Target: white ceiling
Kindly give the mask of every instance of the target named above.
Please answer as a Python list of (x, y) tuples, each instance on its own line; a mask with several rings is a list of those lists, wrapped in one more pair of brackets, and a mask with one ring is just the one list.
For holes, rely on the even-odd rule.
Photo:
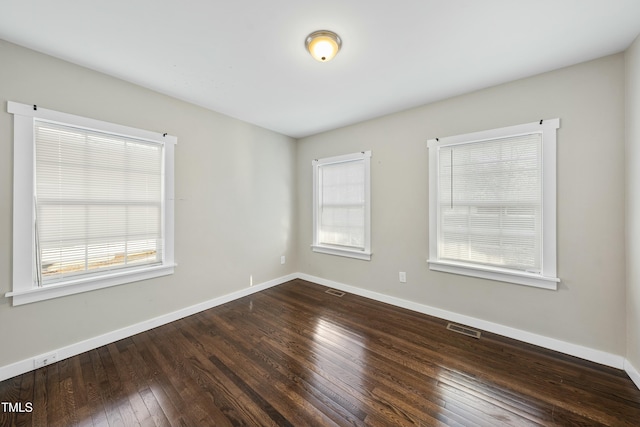
[[(254, 0), (0, 0), (0, 38), (140, 85), (296, 138), (327, 130), (625, 50), (640, 32), (640, 0)], [(303, 46), (306, 35), (321, 28), (337, 32), (343, 40), (343, 49), (333, 61), (321, 64), (310, 57)]]

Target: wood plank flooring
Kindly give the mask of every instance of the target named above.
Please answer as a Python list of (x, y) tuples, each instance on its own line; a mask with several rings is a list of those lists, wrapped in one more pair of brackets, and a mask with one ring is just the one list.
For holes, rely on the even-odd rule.
[(298, 279), (68, 359), (0, 383), (0, 401), (33, 405), (33, 412), (0, 412), (0, 425), (33, 426), (371, 426), (640, 426), (640, 392), (624, 372), (484, 332), (478, 340), (445, 329), (448, 322), (353, 295), (335, 296), (324, 293), (327, 288)]

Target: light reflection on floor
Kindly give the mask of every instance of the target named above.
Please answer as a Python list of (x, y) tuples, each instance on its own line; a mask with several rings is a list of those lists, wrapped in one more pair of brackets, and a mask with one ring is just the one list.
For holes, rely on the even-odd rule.
[[(364, 374), (363, 366), (366, 365), (367, 357), (366, 347), (367, 348), (366, 338), (355, 331), (347, 329), (327, 319), (319, 318), (315, 323), (314, 328), (312, 349), (314, 354), (321, 359), (323, 354), (329, 351), (341, 354), (346, 354), (347, 359), (351, 361), (351, 365), (348, 370), (344, 370), (337, 366), (330, 366), (326, 374), (330, 375), (341, 380), (345, 387), (358, 391), (364, 388), (363, 382)], [(316, 380), (326, 383), (327, 380), (322, 378), (316, 373), (313, 374)], [(329, 363), (322, 363), (321, 369), (326, 369)]]
[(467, 413), (469, 417), (476, 417), (480, 420), (491, 419), (501, 423), (500, 425), (513, 425), (510, 423), (522, 423), (522, 417), (531, 419), (545, 419), (545, 413), (538, 409), (533, 402), (529, 400), (524, 411), (522, 407), (512, 406), (505, 404), (500, 408), (496, 407), (496, 402), (512, 396), (515, 403), (523, 399), (516, 391), (505, 388), (485, 378), (479, 380), (468, 374), (454, 370), (440, 369), (436, 375), (438, 396), (443, 402), (443, 409), (458, 413)]

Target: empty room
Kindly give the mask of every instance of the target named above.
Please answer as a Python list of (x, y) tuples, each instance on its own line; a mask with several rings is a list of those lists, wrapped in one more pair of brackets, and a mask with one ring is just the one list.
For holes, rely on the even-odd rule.
[(0, 0), (0, 426), (640, 426), (640, 2), (636, 0), (477, 0), (337, 1), (160, 1)]

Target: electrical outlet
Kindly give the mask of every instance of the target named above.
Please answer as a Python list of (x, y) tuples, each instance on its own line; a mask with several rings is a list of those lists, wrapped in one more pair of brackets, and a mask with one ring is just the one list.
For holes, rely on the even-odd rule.
[(407, 279), (406, 278), (406, 272), (399, 272), (399, 281), (402, 283), (406, 283)]
[(57, 360), (57, 353), (50, 353), (52, 354), (42, 355), (35, 358), (34, 359), (34, 368), (38, 368), (46, 366), (56, 362)]
[(286, 260), (285, 256), (283, 255), (280, 260), (281, 264), (285, 264)]

